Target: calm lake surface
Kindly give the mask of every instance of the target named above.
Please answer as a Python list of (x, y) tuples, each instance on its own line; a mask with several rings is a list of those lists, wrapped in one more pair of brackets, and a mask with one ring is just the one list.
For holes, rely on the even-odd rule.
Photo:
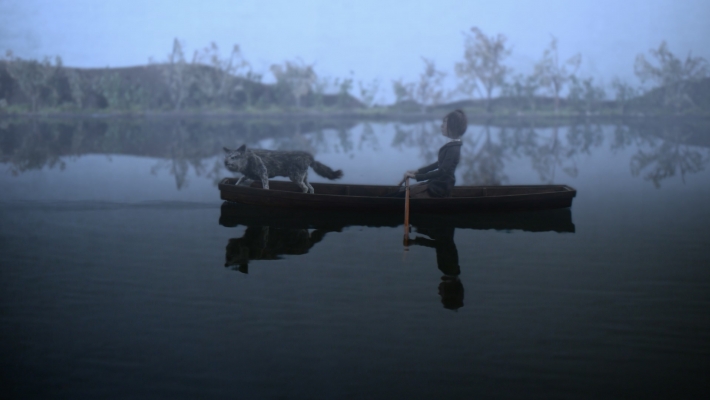
[[(403, 172), (432, 162), (445, 139), (437, 133), (439, 122), (279, 121), (108, 119), (0, 120), (0, 356), (2, 397), (7, 398), (238, 398), (242, 399), (447, 398), (618, 398), (671, 397), (680, 392), (707, 399), (710, 388), (710, 131), (687, 122), (605, 125), (581, 122), (574, 125), (468, 126), (457, 184), (568, 184), (579, 191), (570, 211), (468, 216), (464, 220), (431, 218), (414, 226), (418, 243), (403, 251), (401, 222), (362, 216), (363, 223), (337, 227), (285, 226), (278, 215), (261, 215), (223, 205), (215, 183), (229, 174), (222, 165), (222, 146), (309, 150), (323, 163), (344, 171), (343, 183), (396, 184)], [(326, 181), (309, 171), (312, 182)]]

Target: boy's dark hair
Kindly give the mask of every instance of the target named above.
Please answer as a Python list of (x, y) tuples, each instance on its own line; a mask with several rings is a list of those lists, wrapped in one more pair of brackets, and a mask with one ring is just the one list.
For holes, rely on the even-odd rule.
[(452, 136), (456, 138), (463, 136), (467, 129), (467, 120), (466, 116), (462, 110), (458, 109), (453, 111), (446, 115), (447, 129)]

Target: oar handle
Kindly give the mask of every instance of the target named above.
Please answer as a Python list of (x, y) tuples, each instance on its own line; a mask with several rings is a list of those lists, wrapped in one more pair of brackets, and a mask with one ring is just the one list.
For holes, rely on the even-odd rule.
[(410, 194), (409, 177), (404, 178), (405, 188), (405, 204), (404, 227), (404, 247), (408, 246), (409, 236), (409, 204)]

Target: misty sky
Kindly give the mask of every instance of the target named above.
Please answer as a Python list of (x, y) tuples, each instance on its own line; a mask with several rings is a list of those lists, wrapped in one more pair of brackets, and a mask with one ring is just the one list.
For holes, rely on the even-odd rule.
[(216, 41), (225, 56), (234, 43), (239, 44), (246, 59), (270, 81), (269, 65), (299, 58), (308, 63), (315, 63), (316, 72), (321, 76), (348, 77), (363, 81), (380, 80), (384, 91), (390, 91), (391, 79), (415, 80), (423, 67), (421, 57), (433, 58), (438, 68), (448, 73), (453, 83), (453, 65), (463, 57), (463, 32), (477, 25), (488, 35), (504, 33), (514, 51), (508, 63), (519, 72), (530, 72), (554, 34), (558, 38), (561, 56), (568, 57), (578, 52), (584, 56), (580, 73), (607, 84), (615, 77), (632, 80), (634, 57), (666, 40), (674, 53), (684, 56), (691, 52), (710, 60), (710, 0), (580, 0), (516, 1), (512, 0), (422, 1), (338, 1), (334, 0), (282, 1), (221, 0), (217, 1), (137, 0), (0, 0), (0, 50), (12, 50), (20, 57), (40, 58), (46, 55), (62, 55), (65, 65), (83, 67), (129, 66), (165, 60), (176, 37), (185, 43), (187, 55)]

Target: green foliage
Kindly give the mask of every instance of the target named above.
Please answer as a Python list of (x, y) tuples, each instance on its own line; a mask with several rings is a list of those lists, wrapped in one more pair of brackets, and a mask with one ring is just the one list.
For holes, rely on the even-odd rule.
[(30, 110), (34, 112), (38, 111), (40, 99), (45, 92), (49, 92), (48, 98), (56, 99), (57, 95), (50, 83), (58, 72), (62, 67), (62, 59), (57, 55), (54, 65), (49, 57), (45, 57), (41, 62), (36, 60), (25, 60), (15, 57), (12, 52), (8, 52), (6, 57), (8, 61), (7, 65), (7, 69), (10, 75), (30, 101)]
[(120, 110), (130, 110), (131, 108), (144, 106), (146, 102), (146, 97), (144, 89), (140, 85), (131, 82), (123, 78), (120, 73), (107, 71), (107, 73), (100, 76), (94, 83), (94, 89), (98, 92), (102, 94), (107, 101), (110, 108)]
[(67, 72), (67, 78), (69, 82), (71, 96), (73, 100), (76, 104), (79, 109), (82, 109), (84, 104), (85, 91), (84, 91), (82, 78), (77, 72), (72, 70)]

